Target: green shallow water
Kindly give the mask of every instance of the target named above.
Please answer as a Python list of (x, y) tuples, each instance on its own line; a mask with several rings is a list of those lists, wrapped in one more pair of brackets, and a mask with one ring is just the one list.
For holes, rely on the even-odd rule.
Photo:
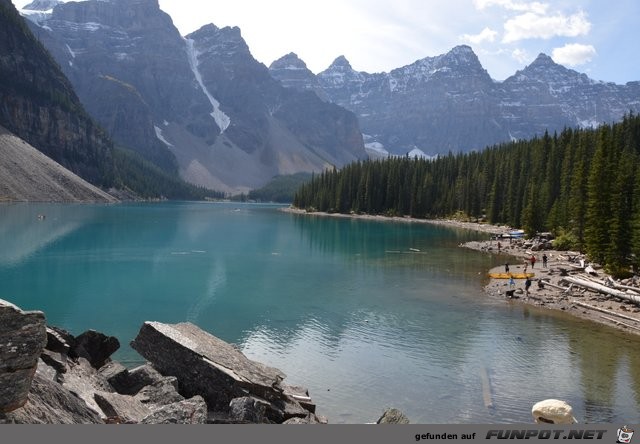
[[(308, 386), (320, 413), (334, 423), (372, 422), (389, 406), (400, 408), (416, 423), (502, 423), (531, 422), (530, 407), (546, 397), (568, 400), (580, 422), (640, 423), (640, 341), (634, 337), (557, 314), (547, 313), (482, 294), (483, 274), (501, 259), (456, 247), (459, 243), (482, 236), (471, 232), (421, 224), (391, 223), (285, 214), (273, 206), (191, 203), (158, 204), (76, 205), (5, 204), (0, 206), (0, 296), (26, 309), (44, 310), (49, 322), (77, 334), (91, 328), (119, 337), (122, 346), (115, 358), (134, 366), (142, 360), (128, 345), (144, 321), (192, 322), (222, 339), (238, 344), (247, 356), (285, 371), (288, 383)], [(482, 373), (489, 375), (493, 408), (484, 407)]]

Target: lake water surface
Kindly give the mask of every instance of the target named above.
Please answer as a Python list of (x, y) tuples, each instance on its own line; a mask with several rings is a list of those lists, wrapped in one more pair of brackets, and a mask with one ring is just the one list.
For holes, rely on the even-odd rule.
[[(119, 337), (122, 347), (115, 357), (131, 366), (142, 360), (128, 345), (144, 321), (192, 322), (224, 340), (238, 344), (247, 356), (285, 371), (287, 383), (308, 386), (320, 413), (332, 423), (359, 423), (375, 421), (388, 406), (402, 409), (414, 423), (502, 423), (531, 422), (530, 407), (542, 399), (557, 398), (570, 402), (580, 423), (640, 423), (640, 339), (560, 314), (547, 312), (484, 295), (482, 288), (486, 271), (503, 259), (456, 247), (459, 243), (484, 236), (477, 233), (422, 224), (390, 223), (286, 214), (274, 206), (198, 203), (166, 203), (158, 204), (80, 205), (0, 204), (0, 297), (26, 309), (44, 310), (49, 323), (78, 334), (90, 328)], [(486, 408), (482, 382), (488, 379), (493, 407)]]

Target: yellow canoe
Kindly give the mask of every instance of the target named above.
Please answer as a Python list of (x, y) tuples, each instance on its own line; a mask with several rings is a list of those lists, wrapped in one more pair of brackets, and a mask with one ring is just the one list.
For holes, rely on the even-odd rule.
[(493, 279), (510, 279), (511, 277), (514, 279), (521, 279), (532, 278), (536, 275), (533, 273), (488, 273), (489, 277)]

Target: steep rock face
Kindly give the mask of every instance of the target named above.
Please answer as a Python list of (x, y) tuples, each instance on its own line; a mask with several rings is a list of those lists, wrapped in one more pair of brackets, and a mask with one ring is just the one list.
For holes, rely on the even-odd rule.
[(273, 139), (275, 131), (282, 128), (294, 136), (297, 147), (291, 146), (310, 162), (318, 166), (334, 165), (339, 166), (365, 156), (356, 116), (335, 105), (324, 103), (313, 94), (301, 94), (294, 90), (284, 88), (270, 76), (268, 69), (253, 58), (237, 27), (219, 29), (209, 24), (187, 37), (195, 42), (200, 67), (206, 88), (220, 100), (231, 121), (226, 133), (233, 142), (246, 151), (262, 150), (262, 159), (266, 166), (274, 165), (279, 172), (291, 173), (290, 169), (282, 170), (296, 156), (277, 151), (282, 140)]
[[(318, 171), (331, 166), (339, 166), (365, 156), (357, 121), (353, 114), (334, 105), (322, 102), (313, 94), (302, 94), (294, 90), (284, 88), (271, 77), (266, 67), (253, 58), (238, 28), (218, 28), (213, 25), (207, 25), (186, 37), (195, 76), (210, 99), (213, 117), (223, 131), (220, 137), (221, 141), (212, 147), (219, 164), (213, 167), (218, 177), (226, 177), (232, 170), (244, 178), (244, 183), (252, 187), (260, 186), (276, 175), (296, 173), (302, 171)], [(230, 166), (223, 171), (219, 168), (226, 163)], [(226, 178), (228, 184), (239, 179)]]
[[(429, 155), (442, 154), (450, 151), (467, 151), (515, 139), (528, 138), (565, 127), (587, 127), (618, 120), (627, 112), (640, 110), (640, 98), (638, 82), (632, 82), (624, 86), (594, 81), (584, 75), (558, 65), (545, 55), (541, 55), (528, 67), (501, 83), (492, 80), (470, 47), (458, 46), (447, 53), (436, 57), (425, 58), (387, 73), (371, 74), (355, 71), (343, 56), (337, 58), (328, 69), (315, 76), (300, 73), (301, 62), (287, 56), (272, 65), (271, 74), (284, 85), (301, 90), (310, 90), (354, 112), (358, 116), (370, 153), (385, 153), (405, 154), (417, 149)], [(290, 66), (297, 69), (282, 69)]]
[[(357, 120), (352, 113), (308, 95), (284, 88), (270, 76), (268, 70), (251, 56), (238, 28), (218, 28), (210, 24), (182, 39), (169, 16), (160, 10), (157, 0), (91, 0), (86, 2), (61, 4), (54, 8), (51, 17), (33, 26), (38, 35), (64, 69), (87, 108), (120, 144), (132, 148), (167, 171), (178, 169), (182, 177), (194, 183), (223, 191), (238, 192), (261, 186), (275, 175), (318, 170), (366, 157)], [(298, 111), (303, 107), (311, 107), (308, 120)]]
[[(138, 0), (134, 1), (112, 0), (61, 4), (54, 8), (50, 18), (33, 27), (34, 32), (54, 56), (72, 83), (87, 109), (118, 143), (134, 150), (169, 172), (178, 170), (175, 159), (165, 144), (156, 137), (155, 122), (178, 121), (190, 118), (185, 112), (191, 107), (205, 106), (204, 99), (194, 90), (191, 72), (188, 68), (183, 48), (183, 41), (168, 15), (162, 13), (156, 0)], [(215, 134), (215, 128), (210, 128), (208, 132)]]
[(31, 33), (9, 0), (0, 0), (0, 91), (0, 124), (73, 172), (95, 184), (107, 186), (112, 184), (114, 177), (111, 155), (111, 142), (100, 129), (96, 127), (84, 110), (67, 79), (47, 52)]

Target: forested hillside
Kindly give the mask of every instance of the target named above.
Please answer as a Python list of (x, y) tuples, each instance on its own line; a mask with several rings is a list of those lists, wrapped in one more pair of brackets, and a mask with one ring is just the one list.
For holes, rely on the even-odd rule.
[(631, 114), (620, 123), (589, 130), (566, 129), (559, 134), (494, 146), (481, 152), (444, 156), (434, 160), (399, 158), (354, 163), (340, 170), (326, 171), (298, 190), (294, 202), (295, 207), (328, 212), (406, 215), (418, 218), (438, 218), (451, 216), (459, 212), (473, 218), (485, 218), (492, 223), (524, 228), (528, 234), (545, 231), (554, 232), (565, 245), (586, 252), (592, 260), (605, 264), (612, 273), (620, 273), (640, 263), (640, 117)]

